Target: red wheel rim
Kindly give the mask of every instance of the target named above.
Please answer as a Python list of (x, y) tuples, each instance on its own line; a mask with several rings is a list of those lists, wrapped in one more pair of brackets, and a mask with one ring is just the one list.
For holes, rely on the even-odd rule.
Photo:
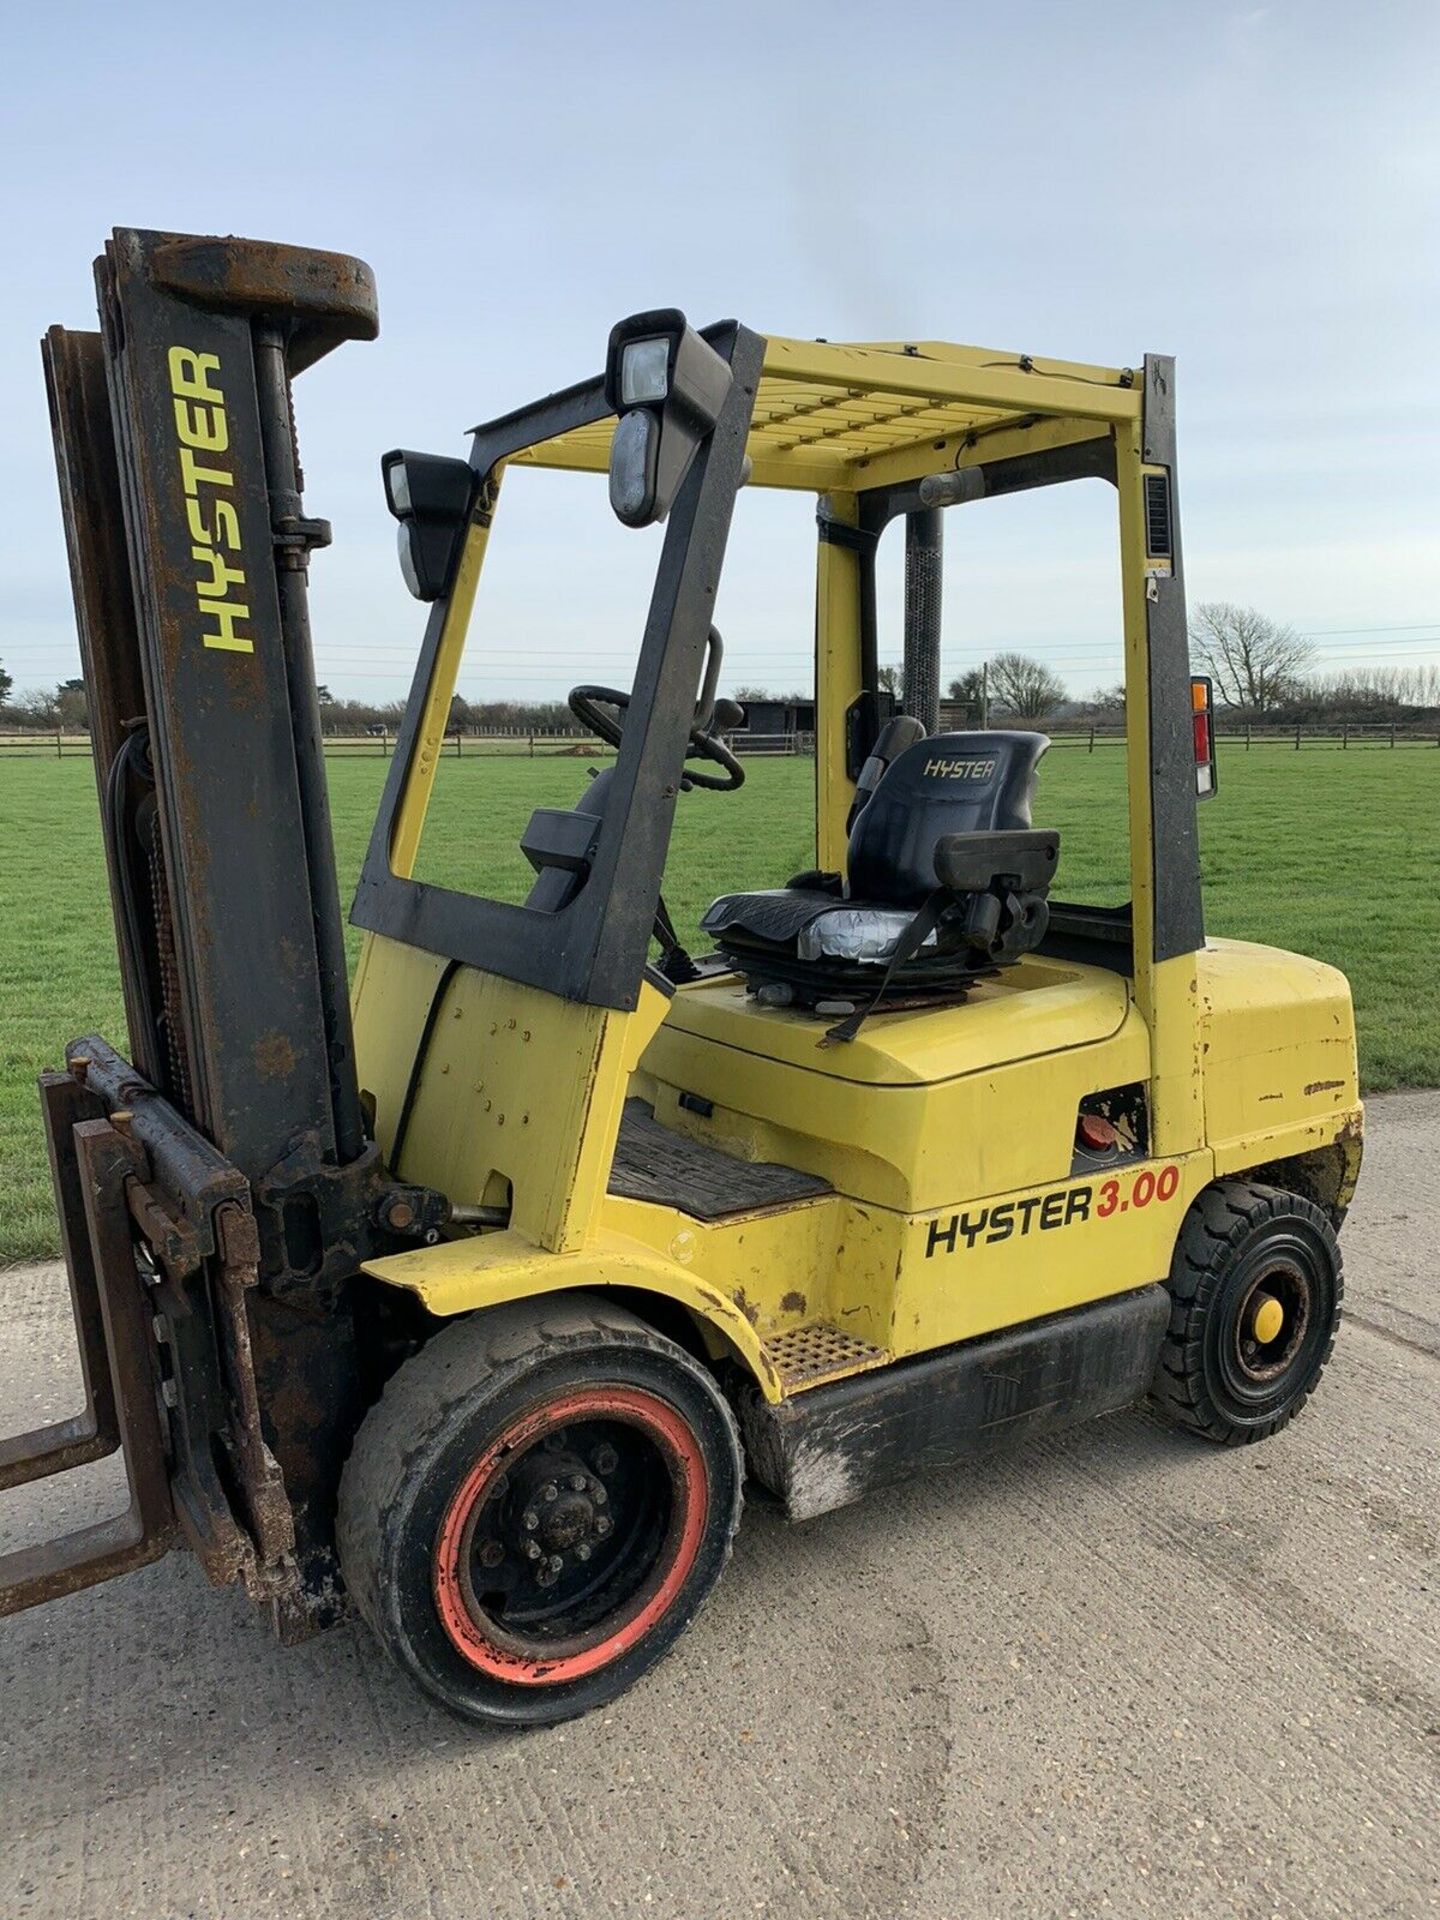
[[(672, 1405), (642, 1388), (614, 1385), (576, 1390), (528, 1411), (506, 1427), (465, 1475), (446, 1507), (437, 1533), (433, 1564), (433, 1590), (438, 1616), (450, 1642), (466, 1661), (489, 1676), (524, 1685), (555, 1685), (585, 1677), (629, 1652), (669, 1610), (694, 1566), (705, 1531), (709, 1500), (705, 1460), (689, 1423)], [(664, 1462), (669, 1481), (670, 1511), (664, 1538), (643, 1580), (613, 1613), (585, 1633), (543, 1649), (521, 1643), (478, 1604), (469, 1572), (475, 1522), (503, 1475), (548, 1436), (582, 1421), (608, 1421), (638, 1430)]]

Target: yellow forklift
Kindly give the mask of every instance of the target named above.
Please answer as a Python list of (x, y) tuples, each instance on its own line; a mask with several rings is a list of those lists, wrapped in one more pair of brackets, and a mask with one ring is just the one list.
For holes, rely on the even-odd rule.
[[(614, 1699), (672, 1646), (723, 1570), (748, 1477), (799, 1521), (1049, 1427), (1141, 1402), (1204, 1439), (1234, 1445), (1271, 1435), (1303, 1406), (1330, 1355), (1341, 1306), (1340, 1226), (1359, 1172), (1362, 1121), (1346, 981), (1308, 958), (1204, 935), (1195, 814), (1216, 783), (1208, 687), (1189, 673), (1176, 493), (1172, 362), (1109, 369), (935, 343), (830, 345), (648, 311), (614, 327), (601, 373), (475, 429), (468, 457), (395, 451), (381, 463), (407, 585), (431, 612), (352, 913), (366, 940), (348, 1001), (306, 606), (307, 560), (329, 531), (303, 509), (289, 381), (339, 342), (375, 333), (374, 283), (360, 261), (256, 243), (120, 230), (97, 265), (101, 333), (50, 332), (45, 352), (126, 999), (129, 1054), (92, 1035), (41, 1089), (87, 1389), (82, 1413), (0, 1447), (0, 1486), (124, 1450), (132, 1496), (124, 1516), (0, 1562), (0, 1608), (52, 1599), (188, 1543), (216, 1582), (241, 1580), (289, 1639), (339, 1618), (346, 1593), (393, 1659), (446, 1708), (477, 1723), (546, 1724)], [(520, 838), (535, 880), (524, 903), (467, 890), (425, 880), (416, 865), (487, 547), (505, 531), (504, 478), (535, 466), (605, 482), (619, 529), (664, 525), (632, 685), (575, 687), (575, 716), (616, 751), (568, 809), (538, 808)], [(1123, 589), (1129, 905), (1067, 903), (1061, 835), (1044, 824), (1043, 735), (937, 729), (943, 515), (1006, 494), (1089, 478), (1113, 487)], [(756, 892), (721, 891), (703, 919), (715, 950), (688, 955), (661, 898), (676, 806), (744, 806), (715, 616), (732, 513), (742, 487), (800, 489), (817, 499), (815, 863)], [(876, 551), (896, 521), (905, 544), (905, 696), (881, 690)]]

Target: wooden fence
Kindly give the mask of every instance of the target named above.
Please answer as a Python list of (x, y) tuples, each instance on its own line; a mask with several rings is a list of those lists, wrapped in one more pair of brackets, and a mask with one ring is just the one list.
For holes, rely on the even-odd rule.
[[(1418, 726), (1396, 723), (1295, 727), (1255, 725), (1225, 725), (1222, 719), (1214, 728), (1217, 748), (1249, 750), (1261, 747), (1301, 750), (1306, 748), (1351, 749), (1440, 748), (1440, 731), (1433, 725)], [(1126, 737), (1122, 726), (1099, 724), (1078, 728), (1059, 726), (1048, 729), (1053, 746), (1081, 747), (1093, 753), (1097, 746), (1124, 746)]]
[[(446, 735), (443, 752), (445, 758), (544, 757), (598, 758), (615, 750), (594, 736), (576, 729), (503, 732), (495, 729)], [(90, 737), (83, 733), (18, 731), (0, 733), (0, 759), (90, 757)], [(740, 757), (813, 754), (813, 733), (755, 734), (743, 731), (725, 737)], [(395, 735), (388, 729), (376, 733), (350, 736), (326, 735), (323, 744), (327, 758), (388, 758), (395, 748)]]
[[(1440, 747), (1440, 731), (1433, 725), (1380, 724), (1297, 727), (1251, 726), (1227, 727), (1222, 723), (1216, 728), (1216, 744), (1224, 751), (1256, 748), (1361, 750)], [(578, 730), (486, 731), (447, 735), (444, 757), (554, 757), (597, 758), (614, 751), (608, 745)], [(82, 733), (15, 731), (0, 734), (0, 759), (89, 757), (90, 737)], [(743, 731), (727, 737), (728, 743), (742, 757), (783, 757), (814, 754), (814, 733), (751, 734)], [(1089, 750), (1126, 744), (1122, 726), (1101, 724), (1081, 726), (1058, 724), (1049, 730), (1053, 746)], [(388, 730), (372, 735), (325, 737), (326, 756), (388, 758), (394, 749), (394, 735)]]

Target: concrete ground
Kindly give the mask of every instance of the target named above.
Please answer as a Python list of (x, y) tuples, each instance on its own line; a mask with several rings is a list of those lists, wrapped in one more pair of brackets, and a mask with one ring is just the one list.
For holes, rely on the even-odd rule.
[[(723, 1585), (675, 1656), (610, 1712), (538, 1735), (475, 1736), (420, 1701), (352, 1626), (286, 1652), (184, 1555), (0, 1626), (0, 1917), (508, 1919), (512, 1916), (841, 1917), (1037, 1917), (1414, 1916), (1440, 1910), (1440, 1424), (1437, 1420), (1440, 1094), (1376, 1099), (1362, 1195), (1345, 1233), (1350, 1311), (1325, 1387), (1298, 1424), (1266, 1447), (1214, 1452), (1129, 1413), (1036, 1445), (998, 1465), (913, 1488), (794, 1530), (752, 1509)], [(70, 1330), (52, 1270), (0, 1275), (0, 1432), (64, 1410)], [(9, 1498), (25, 1537), (91, 1513), (106, 1488), (54, 1481)]]

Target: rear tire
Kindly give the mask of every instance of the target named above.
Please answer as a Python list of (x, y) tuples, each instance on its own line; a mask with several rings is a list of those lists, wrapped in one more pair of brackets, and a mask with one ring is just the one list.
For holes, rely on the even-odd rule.
[(1331, 1222), (1322, 1210), (1301, 1196), (1263, 1185), (1221, 1180), (1207, 1189), (1193, 1205), (1182, 1227), (1167, 1284), (1172, 1300), (1170, 1324), (1151, 1387), (1151, 1404), (1170, 1422), (1221, 1445), (1248, 1444), (1272, 1435), (1297, 1415), (1314, 1390), (1333, 1349), (1343, 1299), (1343, 1261)]
[(572, 1292), (485, 1310), (448, 1326), (400, 1368), (362, 1425), (341, 1482), (337, 1531), (341, 1567), (354, 1604), (393, 1660), (429, 1694), (458, 1716), (480, 1723), (547, 1725), (604, 1705), (634, 1683), (673, 1646), (721, 1575), (739, 1519), (743, 1471), (736, 1422), (712, 1377), (694, 1358), (625, 1311), (597, 1297)]

